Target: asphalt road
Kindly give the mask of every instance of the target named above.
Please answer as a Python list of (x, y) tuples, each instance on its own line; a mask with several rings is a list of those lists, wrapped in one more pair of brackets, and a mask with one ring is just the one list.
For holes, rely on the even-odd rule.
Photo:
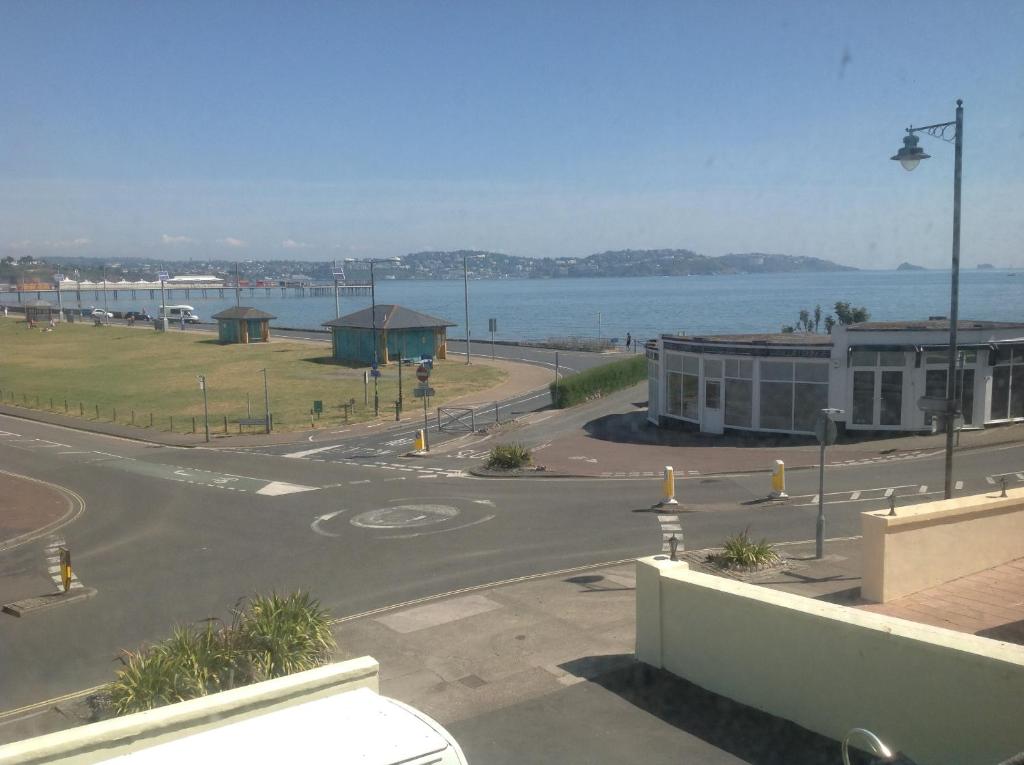
[[(76, 522), (54, 533), (67, 541), (81, 583), (98, 591), (95, 598), (19, 619), (0, 615), (0, 676), (5, 678), (2, 711), (110, 680), (118, 650), (166, 636), (172, 624), (228, 615), (236, 599), (249, 593), (308, 589), (337, 617), (511, 577), (649, 554), (662, 550), (663, 527), (649, 507), (661, 497), (659, 479), (479, 479), (452, 467), (398, 456), (342, 456), (338, 448), (301, 456), (153, 446), (0, 416), (0, 459), (6, 470), (58, 483), (82, 495), (87, 509)], [(684, 509), (679, 519), (687, 549), (713, 546), (749, 525), (753, 534), (774, 541), (805, 540), (814, 536), (816, 471), (799, 471), (789, 474), (790, 501), (763, 503), (767, 487), (765, 474), (681, 479), (678, 494)], [(829, 469), (826, 503), (828, 537), (859, 534), (859, 512), (888, 506), (884, 491), (893, 488), (899, 505), (936, 498), (942, 483), (942, 457)], [(1015, 445), (960, 453), (956, 473), (963, 494), (995, 491), (1000, 474), (1017, 486), (1024, 477), (1024, 447)], [(53, 534), (0, 554), (0, 600), (52, 592), (43, 551)]]

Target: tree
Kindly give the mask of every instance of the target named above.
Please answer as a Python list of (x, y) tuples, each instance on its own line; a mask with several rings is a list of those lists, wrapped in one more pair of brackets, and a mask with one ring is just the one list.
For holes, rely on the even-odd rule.
[(820, 304), (815, 306), (814, 313), (814, 332), (817, 333), (818, 332), (822, 317), (822, 310)]
[(847, 325), (869, 321), (870, 315), (865, 307), (852, 307), (848, 302), (840, 301), (835, 303), (835, 311), (839, 324), (846, 326)]
[(835, 318), (831, 315), (827, 315), (824, 320), (825, 329), (827, 334), (831, 334), (832, 330), (836, 323)]
[(799, 313), (797, 324), (797, 328), (803, 331), (811, 332), (811, 325), (810, 312), (806, 309), (801, 309)]
[(26, 255), (21, 257), (18, 262), (23, 265), (32, 263), (34, 258), (30, 255)]
[(13, 256), (8, 256), (4, 258), (1, 262), (8, 265), (13, 264), (15, 260)]

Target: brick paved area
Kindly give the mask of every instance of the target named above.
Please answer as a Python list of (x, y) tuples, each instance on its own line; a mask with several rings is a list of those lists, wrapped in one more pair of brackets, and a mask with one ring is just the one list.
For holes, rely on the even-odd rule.
[(863, 609), (909, 620), (1014, 643), (1024, 644), (1024, 558), (883, 604), (862, 605)]

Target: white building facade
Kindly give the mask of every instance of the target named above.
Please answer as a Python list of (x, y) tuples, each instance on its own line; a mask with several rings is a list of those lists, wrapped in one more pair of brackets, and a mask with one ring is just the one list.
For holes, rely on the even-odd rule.
[[(647, 347), (649, 394), (648, 420), (657, 425), (679, 425), (712, 434), (730, 430), (799, 434), (813, 433), (817, 412), (826, 407), (844, 410), (834, 418), (849, 430), (922, 432), (933, 429), (933, 415), (919, 408), (920, 398), (945, 398), (948, 367), (948, 320), (915, 322), (871, 322), (834, 328), (832, 335), (790, 334), (689, 336), (662, 335)], [(958, 362), (956, 397), (960, 403), (965, 428), (1024, 420), (1024, 324), (961, 320), (958, 326)]]

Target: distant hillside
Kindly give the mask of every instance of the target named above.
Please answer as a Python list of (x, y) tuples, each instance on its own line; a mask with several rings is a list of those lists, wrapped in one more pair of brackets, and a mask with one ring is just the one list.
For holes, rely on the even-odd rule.
[(896, 271), (923, 271), (927, 269), (924, 267), (907, 262), (903, 262), (897, 267)]

